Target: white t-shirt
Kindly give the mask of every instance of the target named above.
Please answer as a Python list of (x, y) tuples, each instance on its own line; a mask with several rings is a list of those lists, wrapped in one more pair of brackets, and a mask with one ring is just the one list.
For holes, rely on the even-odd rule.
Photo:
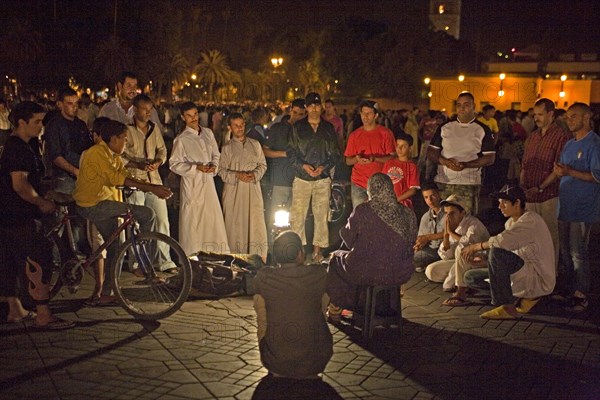
[[(486, 125), (475, 119), (467, 123), (462, 123), (455, 119), (453, 119), (442, 125), (437, 129), (430, 143), (430, 146), (441, 151), (441, 156), (454, 159), (460, 162), (466, 162), (474, 160), (484, 154), (495, 153), (493, 137), (491, 130)], [(461, 171), (454, 171), (445, 166), (438, 165), (438, 171), (435, 181), (439, 183), (465, 185), (477, 185), (481, 184), (481, 168), (466, 168)]]

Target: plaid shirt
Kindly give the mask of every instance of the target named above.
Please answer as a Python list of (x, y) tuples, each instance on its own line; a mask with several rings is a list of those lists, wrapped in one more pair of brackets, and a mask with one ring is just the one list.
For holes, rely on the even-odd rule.
[[(554, 163), (559, 161), (560, 154), (565, 144), (571, 137), (554, 121), (543, 136), (540, 131), (542, 130), (538, 129), (531, 133), (524, 154), (522, 164), (522, 172), (523, 180), (520, 184), (526, 189), (539, 186), (553, 170)], [(540, 203), (558, 196), (559, 182), (561, 180), (557, 179), (543, 191), (527, 198), (527, 202)]]

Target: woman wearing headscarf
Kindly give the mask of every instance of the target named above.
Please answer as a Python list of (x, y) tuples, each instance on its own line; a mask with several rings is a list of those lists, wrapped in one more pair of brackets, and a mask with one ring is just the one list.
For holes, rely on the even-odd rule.
[(327, 285), (327, 290), (331, 303), (329, 308), (330, 318), (337, 319), (342, 309), (354, 309), (357, 285), (399, 285), (408, 281), (414, 271), (413, 260), (413, 247), (417, 234), (417, 222), (413, 211), (397, 202), (391, 180), (386, 174), (376, 173), (369, 178), (367, 190), (369, 200), (355, 208), (345, 227), (340, 230), (340, 235), (343, 241), (342, 249), (333, 252), (329, 263)]

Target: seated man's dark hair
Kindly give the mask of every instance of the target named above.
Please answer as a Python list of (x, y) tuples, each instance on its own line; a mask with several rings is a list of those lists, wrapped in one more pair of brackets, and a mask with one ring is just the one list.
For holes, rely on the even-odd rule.
[(109, 143), (111, 137), (120, 135), (127, 130), (127, 126), (120, 122), (112, 120), (106, 117), (98, 117), (94, 122), (93, 131), (100, 135), (104, 142)]
[(12, 123), (15, 128), (18, 127), (18, 121), (22, 120), (28, 123), (33, 116), (38, 113), (45, 113), (44, 108), (39, 104), (34, 102), (28, 101), (24, 101), (17, 104), (12, 111), (9, 117), (10, 122)]
[(439, 192), (439, 189), (436, 183), (434, 182), (428, 181), (421, 185), (421, 191), (434, 190), (438, 192)]
[(276, 263), (285, 264), (296, 263), (298, 256), (303, 250), (302, 242), (300, 238), (295, 232), (290, 230), (280, 233), (275, 239), (273, 249), (273, 256)]

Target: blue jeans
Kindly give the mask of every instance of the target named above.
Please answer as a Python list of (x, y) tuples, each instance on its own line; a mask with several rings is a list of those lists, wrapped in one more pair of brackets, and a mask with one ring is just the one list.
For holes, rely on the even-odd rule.
[(425, 268), (430, 264), (436, 261), (441, 260), (437, 250), (428, 246), (424, 246), (421, 250), (414, 252), (413, 263), (416, 267), (420, 267)]
[[(135, 191), (128, 199), (128, 203), (140, 206), (146, 206), (152, 209), (156, 215), (156, 231), (165, 235), (170, 236), (170, 230), (166, 200), (158, 198), (157, 196), (149, 192)], [(169, 252), (169, 246), (163, 243), (159, 247), (158, 261), (159, 269), (162, 271), (172, 268), (176, 268), (176, 264), (172, 262)]]
[(351, 185), (351, 197), (353, 209), (357, 207), (360, 204), (368, 200), (367, 190), (353, 183)]
[(590, 269), (588, 251), (588, 247), (592, 223), (562, 221), (558, 220), (559, 234), (559, 240), (560, 250), (564, 271), (559, 271), (564, 274), (567, 294), (573, 294), (576, 290), (585, 295), (588, 294), (590, 286)]
[[(89, 207), (83, 207), (77, 206), (77, 212), (84, 218), (89, 220), (94, 223), (106, 242), (116, 230), (118, 226), (117, 216), (127, 213), (127, 204), (120, 202), (107, 200), (99, 203), (95, 206)], [(151, 208), (143, 206), (130, 205), (133, 214), (140, 227), (140, 232), (151, 232), (155, 230), (156, 222), (156, 214)], [(110, 295), (112, 291), (112, 284), (111, 271), (116, 255), (118, 249), (119, 241), (115, 239), (107, 248), (107, 256), (105, 264), (105, 283), (101, 293), (104, 295)]]
[(512, 293), (510, 275), (521, 269), (524, 264), (524, 260), (520, 257), (513, 253), (504, 249), (492, 247), (488, 254), (489, 273), (492, 304), (497, 305), (512, 304), (515, 299)]

